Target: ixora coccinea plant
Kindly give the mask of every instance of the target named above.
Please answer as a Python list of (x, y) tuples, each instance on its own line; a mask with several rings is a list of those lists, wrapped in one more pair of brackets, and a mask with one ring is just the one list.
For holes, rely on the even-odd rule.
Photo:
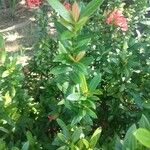
[(54, 77), (55, 82), (60, 90), (62, 96), (59, 100), (58, 105), (61, 106), (62, 112), (61, 114), (65, 113), (67, 110), (68, 114), (66, 121), (64, 115), (58, 115), (57, 121), (61, 128), (62, 128), (62, 132), (58, 133), (58, 134), (53, 144), (57, 145), (61, 149), (67, 150), (72, 149), (70, 150), (77, 149), (75, 150), (95, 149), (96, 144), (101, 131), (100, 127), (95, 131), (91, 138), (87, 137), (92, 130), (91, 127), (93, 123), (92, 119), (98, 118), (95, 112), (96, 105), (96, 101), (99, 100), (98, 96), (101, 92), (97, 87), (101, 80), (101, 75), (96, 72), (94, 74), (90, 74), (90, 70), (89, 66), (92, 62), (91, 58), (86, 57), (87, 44), (88, 45), (90, 41), (90, 37), (86, 37), (86, 36), (82, 34), (82, 29), (90, 17), (97, 9), (101, 5), (103, 1), (101, 0), (92, 0), (82, 11), (77, 2), (66, 6), (62, 4), (57, 0), (48, 0), (49, 3), (56, 12), (58, 13), (58, 17), (55, 23), (56, 28), (59, 42), (59, 47), (56, 55), (54, 61), (57, 65), (51, 71), (55, 78)]
[(128, 29), (127, 19), (125, 18), (120, 10), (114, 10), (109, 16), (106, 21), (107, 24), (112, 24), (121, 28), (122, 31), (127, 31)]

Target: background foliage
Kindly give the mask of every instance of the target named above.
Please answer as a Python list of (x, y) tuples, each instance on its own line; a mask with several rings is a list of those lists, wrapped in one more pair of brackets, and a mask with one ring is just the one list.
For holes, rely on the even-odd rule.
[[(78, 2), (81, 9), (80, 19), (78, 17), (78, 13), (74, 14), (75, 23), (70, 20), (67, 15), (68, 11), (63, 7), (64, 13), (60, 14), (62, 18), (58, 17), (62, 5), (55, 0), (49, 0), (49, 2), (54, 9), (53, 18), (49, 18), (47, 14), (48, 6), (44, 6), (38, 11), (37, 20), (39, 41), (34, 45), (34, 54), (28, 65), (24, 67), (17, 63), (17, 59), (9, 56), (5, 51), (4, 40), (0, 36), (0, 138), (0, 150), (5, 150), (9, 149), (14, 150), (20, 149), (25, 150), (29, 149), (34, 150), (40, 149), (81, 150), (100, 149), (107, 150), (111, 149), (120, 150), (144, 150), (150, 148), (150, 78), (150, 54), (149, 50), (150, 46), (150, 23), (147, 9), (150, 3), (146, 0), (140, 0), (128, 1), (116, 0), (112, 2), (111, 0), (104, 0), (100, 6), (100, 1), (96, 0), (91, 1), (87, 0)], [(114, 9), (118, 9), (122, 10), (125, 17), (128, 18), (128, 31), (124, 32), (117, 27), (106, 24), (106, 18)], [(48, 33), (48, 25), (50, 21), (54, 21), (56, 30), (55, 36)], [(69, 1), (72, 5), (75, 1)], [(77, 24), (81, 18), (81, 23)], [(77, 11), (78, 5), (75, 6)], [(92, 7), (94, 9), (87, 9)]]

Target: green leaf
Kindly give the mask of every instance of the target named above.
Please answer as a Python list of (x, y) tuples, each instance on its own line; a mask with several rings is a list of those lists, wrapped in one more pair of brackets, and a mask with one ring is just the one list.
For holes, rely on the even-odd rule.
[[(84, 46), (88, 47), (87, 46), (87, 44), (90, 42), (91, 38), (87, 38), (85, 39), (81, 40), (83, 39), (78, 39), (80, 40), (76, 42), (78, 42), (76, 47), (74, 48), (76, 49), (80, 49)], [(84, 49), (80, 50), (80, 51), (84, 51), (82, 50)]]
[(134, 135), (139, 142), (145, 146), (149, 148), (150, 148), (150, 131), (147, 130), (143, 128), (141, 128), (137, 129), (134, 133)]
[(79, 110), (78, 116), (82, 117), (83, 118), (86, 114), (86, 110), (82, 109), (83, 110)]
[(67, 51), (63, 44), (59, 41), (59, 46), (58, 51), (60, 54), (65, 53), (66, 55)]
[(82, 18), (77, 22), (75, 27), (77, 32), (79, 30), (85, 25), (86, 21), (87, 23), (88, 18), (89, 17), (84, 17)]
[(95, 89), (96, 91), (96, 89), (99, 84), (101, 80), (101, 74), (97, 74), (91, 81), (89, 85), (89, 89), (92, 93)]
[(125, 136), (125, 138), (123, 144), (123, 150), (127, 150), (127, 149), (131, 150), (135, 150), (136, 148), (136, 144), (137, 146), (136, 140), (133, 135), (133, 134), (136, 130), (136, 125), (135, 124), (131, 126), (128, 130)]
[(82, 116), (78, 116), (78, 115), (74, 117), (71, 123), (71, 125), (74, 125), (80, 122), (83, 117)]
[(146, 116), (142, 114), (142, 116), (139, 122), (139, 127), (148, 129), (149, 131), (150, 129), (150, 123), (146, 117)]
[(68, 150), (70, 149), (66, 146), (62, 146), (57, 149), (58, 150)]
[(84, 57), (80, 62), (87, 66), (91, 64), (94, 60), (95, 59), (91, 56), (89, 57)]
[(5, 94), (4, 99), (5, 97), (5, 105), (10, 104), (12, 100), (12, 99), (9, 92), (8, 90)]
[(62, 17), (67, 21), (70, 22), (72, 21), (69, 11), (57, 0), (48, 0), (48, 2), (55, 11)]
[(122, 145), (121, 140), (117, 135), (115, 145), (115, 150), (122, 150)]
[(21, 150), (29, 150), (29, 141), (28, 141), (26, 142), (25, 142)]
[(9, 70), (7, 70), (2, 73), (2, 78), (4, 78), (8, 76), (9, 76), (10, 73)]
[(76, 56), (75, 60), (79, 62), (80, 61), (84, 58), (85, 54), (85, 51), (80, 51)]
[(140, 22), (145, 25), (150, 26), (150, 18), (147, 18), (142, 21)]
[(79, 100), (81, 96), (80, 93), (74, 93), (70, 94), (68, 97), (67, 95), (67, 99), (71, 101), (75, 101)]
[(150, 109), (150, 101), (149, 100), (145, 102), (141, 105), (146, 109)]
[(19, 148), (15, 147), (14, 147), (10, 150), (19, 150)]
[(62, 129), (63, 131), (63, 133), (68, 139), (70, 135), (69, 130), (68, 130), (66, 125), (61, 119), (57, 119), (57, 122)]
[(87, 107), (88, 106), (90, 108), (96, 109), (96, 107), (95, 103), (91, 100), (87, 99), (85, 102)]
[(79, 73), (73, 72), (71, 72), (70, 77), (72, 81), (76, 84), (79, 84), (81, 82), (80, 77), (78, 74)]
[(0, 52), (3, 48), (4, 50), (5, 44), (5, 43), (2, 35), (0, 35)]
[(87, 149), (89, 148), (90, 144), (86, 139), (81, 139), (81, 140)]
[(136, 104), (138, 105), (138, 107), (142, 109), (142, 100), (140, 94), (135, 92), (133, 92), (135, 93), (131, 92), (132, 95)]
[(6, 143), (2, 140), (4, 139), (0, 139), (0, 150), (6, 150)]
[(62, 40), (71, 39), (74, 35), (75, 34), (69, 31), (66, 31), (62, 33), (60, 37), (61, 39)]
[(15, 97), (16, 94), (16, 90), (14, 86), (12, 86), (11, 91), (11, 97)]
[(30, 145), (33, 146), (35, 144), (35, 140), (31, 132), (29, 131), (27, 131), (26, 134), (26, 136), (28, 140)]
[(78, 62), (74, 64), (74, 67), (75, 71), (82, 73), (86, 75), (87, 74), (87, 70), (85, 65), (79, 62)]
[(85, 75), (81, 73), (80, 75), (79, 73), (81, 83), (80, 86), (83, 94), (89, 93), (88, 92), (87, 82), (85, 76)]
[(4, 63), (4, 62), (6, 58), (5, 45), (4, 39), (3, 38), (1, 34), (0, 37), (0, 63)]
[(95, 147), (98, 140), (100, 136), (102, 129), (101, 128), (97, 128), (93, 134), (90, 140), (90, 145), (93, 149)]
[(59, 101), (57, 105), (64, 105), (65, 101), (64, 99), (60, 101)]
[[(62, 24), (67, 30), (72, 31), (73, 31), (73, 27), (71, 23), (70, 23), (64, 19), (63, 18), (59, 18), (59, 20), (58, 20), (60, 24)], [(61, 32), (61, 34), (62, 34), (62, 33)]]
[(72, 140), (74, 144), (75, 143), (79, 140), (82, 133), (82, 128), (80, 127), (78, 128), (74, 131), (74, 132), (72, 136)]
[(51, 71), (52, 74), (57, 75), (71, 71), (71, 68), (70, 68), (66, 66), (61, 65), (59, 66), (54, 67)]
[(87, 114), (91, 116), (92, 118), (96, 119), (97, 117), (96, 113), (90, 109), (88, 108), (86, 108), (87, 112)]
[(58, 19), (54, 19), (53, 22), (54, 20), (55, 27), (57, 31), (57, 32), (61, 37), (61, 34), (67, 30), (67, 28), (63, 25), (60, 23)]
[(6, 51), (2, 50), (1, 52), (0, 50), (0, 62), (3, 64), (5, 62), (6, 58)]
[(102, 4), (103, 0), (92, 0), (84, 9), (82, 12), (81, 17), (81, 18), (85, 17), (89, 17), (96, 11), (98, 7)]
[(70, 149), (73, 150), (80, 150), (79, 147), (78, 147), (75, 145), (71, 144), (71, 145)]
[(57, 135), (60, 140), (65, 143), (67, 142), (67, 137), (61, 133), (58, 133)]
[(9, 133), (9, 131), (3, 127), (0, 127), (0, 131), (2, 131), (6, 133)]

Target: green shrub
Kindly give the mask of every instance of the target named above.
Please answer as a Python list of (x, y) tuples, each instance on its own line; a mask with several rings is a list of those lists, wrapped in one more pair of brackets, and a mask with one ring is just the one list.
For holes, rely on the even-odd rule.
[[(114, 0), (116, 1), (106, 0), (102, 1), (98, 0), (75, 2), (71, 1), (72, 10), (67, 10), (61, 3), (56, 0), (47, 0), (54, 10), (52, 20), (55, 24), (56, 34), (52, 35), (48, 33), (49, 18), (47, 14), (47, 8), (44, 6), (38, 15), (37, 21), (38, 25), (38, 29), (37, 33), (39, 40), (34, 46), (34, 54), (28, 65), (23, 68), (15, 62), (17, 61), (8, 56), (4, 50), (4, 42), (0, 37), (1, 58), (0, 73), (0, 108), (0, 119), (0, 149), (35, 149), (54, 150), (58, 149), (65, 150), (94, 150), (98, 149), (107, 150), (111, 149), (120, 150), (132, 149), (135, 150), (144, 150), (149, 148), (150, 119), (149, 115), (150, 104), (149, 100), (150, 96), (150, 75), (149, 58), (150, 54), (149, 50), (150, 46), (149, 18), (145, 14), (149, 4), (147, 0), (139, 1), (141, 0), (130, 1)], [(108, 17), (114, 10), (121, 10), (128, 23), (128, 30), (124, 31), (114, 23), (108, 24), (106, 21)]]

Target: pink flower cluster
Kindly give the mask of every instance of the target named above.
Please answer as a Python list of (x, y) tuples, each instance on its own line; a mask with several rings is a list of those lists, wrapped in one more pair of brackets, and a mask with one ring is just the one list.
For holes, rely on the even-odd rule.
[(127, 31), (128, 30), (128, 26), (127, 19), (125, 18), (120, 10), (116, 10), (112, 12), (108, 17), (106, 21), (107, 24), (112, 24), (121, 28), (122, 31)]
[(63, 4), (64, 6), (68, 11), (71, 10), (71, 4), (65, 1)]
[(42, 0), (26, 0), (27, 4), (27, 5), (29, 8), (36, 7), (40, 6), (42, 4)]

